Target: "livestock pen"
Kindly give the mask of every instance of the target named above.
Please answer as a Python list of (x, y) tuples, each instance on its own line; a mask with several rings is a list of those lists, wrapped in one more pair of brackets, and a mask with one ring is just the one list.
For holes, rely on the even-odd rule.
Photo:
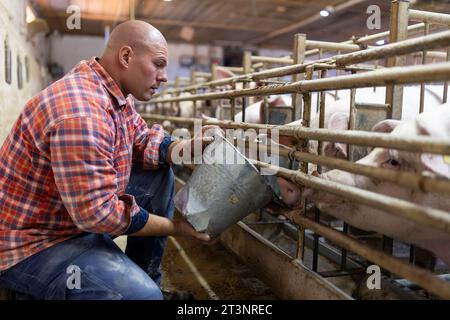
[[(450, 76), (450, 31), (429, 32), (434, 25), (449, 27), (450, 15), (410, 10), (406, 1), (392, 1), (390, 31), (337, 44), (306, 40), (306, 35), (296, 35), (292, 57), (275, 58), (244, 56), (243, 74), (225, 79), (206, 81), (164, 91), (160, 97), (144, 104), (140, 115), (150, 123), (166, 121), (190, 128), (199, 118), (182, 118), (145, 112), (147, 105), (164, 113), (164, 104), (193, 101), (197, 117), (213, 106), (219, 108), (222, 100), (228, 100), (230, 107), (229, 119), (234, 119), (238, 100), (242, 99), (242, 122), (234, 122), (227, 119), (203, 120), (202, 124), (215, 124), (225, 129), (249, 129), (279, 132), (280, 136), (293, 137), (297, 145), (270, 151), (290, 160), (290, 168), (275, 167), (256, 159), (250, 159), (258, 168), (272, 167), (278, 175), (302, 187), (319, 189), (383, 211), (445, 234), (450, 234), (450, 210), (437, 209), (393, 197), (322, 179), (309, 174), (309, 166), (334, 168), (394, 184), (412, 190), (435, 193), (446, 198), (450, 197), (450, 183), (448, 179), (427, 174), (377, 168), (353, 162), (365, 155), (360, 146), (379, 147), (418, 153), (450, 155), (450, 142), (449, 138), (413, 137), (398, 137), (382, 133), (365, 132), (381, 119), (401, 119), (403, 106), (402, 102), (404, 85), (417, 83), (420, 87), (419, 102), (421, 112), (425, 104), (425, 83), (443, 82), (442, 104), (447, 101)], [(417, 297), (417, 293), (410, 290), (417, 285), (435, 297), (450, 299), (450, 283), (446, 281), (449, 265), (439, 270), (427, 270), (414, 264), (417, 247), (385, 236), (353, 232), (347, 223), (326, 225), (321, 218), (321, 213), (310, 205), (307, 198), (302, 197), (302, 203), (295, 209), (277, 208), (276, 213), (285, 216), (289, 222), (275, 218), (264, 209), (250, 216), (221, 234), (222, 243), (256, 271), (280, 298), (291, 299), (323, 298), (342, 299), (377, 297), (376, 292), (365, 288), (368, 266), (375, 264), (385, 270), (382, 285), (388, 292), (378, 293), (392, 298)], [(289, 126), (282, 124), (260, 124), (246, 123), (245, 109), (250, 103), (250, 98), (282, 94), (292, 94), (292, 105), (285, 108), (291, 113), (288, 121), (302, 120), (301, 126)], [(324, 128), (326, 101), (325, 91), (350, 89), (349, 126), (347, 131), (337, 131)], [(366, 87), (386, 87), (385, 104), (364, 103), (360, 105), (355, 99), (356, 89)], [(348, 160), (323, 157), (320, 145), (325, 141), (349, 144)], [(310, 128), (313, 107), (311, 97), (316, 91), (319, 97), (319, 128)], [(361, 45), (389, 36), (389, 44), (376, 47)], [(261, 62), (286, 64), (286, 66), (258, 71)], [(311, 139), (319, 141), (316, 154), (308, 153), (308, 143)], [(405, 55), (421, 58), (421, 65), (407, 65), (408, 60)], [(427, 58), (442, 58), (447, 62), (431, 63)], [(377, 60), (386, 61), (385, 66), (366, 64)], [(318, 53), (319, 59), (306, 61), (306, 57)], [(199, 105), (203, 101), (220, 101), (214, 105)], [(325, 51), (336, 51), (336, 55), (322, 57)], [(286, 246), (286, 237), (294, 241), (295, 246)], [(416, 33), (416, 38), (407, 39), (408, 31)], [(408, 26), (408, 21), (420, 21), (417, 25)], [(291, 77), (292, 81), (279, 81), (283, 77)], [(243, 83), (243, 89), (236, 89), (236, 83)], [(258, 83), (258, 87), (250, 88), (250, 82)], [(190, 96), (180, 96), (180, 92), (189, 92)], [(300, 165), (299, 170), (293, 169), (297, 161)], [(350, 289), (345, 283), (355, 281)], [(417, 37), (418, 30), (423, 30), (423, 35)]]

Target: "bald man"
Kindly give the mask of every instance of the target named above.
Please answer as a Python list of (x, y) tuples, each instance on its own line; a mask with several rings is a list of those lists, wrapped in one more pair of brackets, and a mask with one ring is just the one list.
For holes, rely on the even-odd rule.
[[(18, 298), (49, 299), (162, 299), (159, 266), (168, 235), (191, 237), (200, 241), (209, 242), (209, 236), (195, 231), (186, 221), (172, 221), (173, 210), (174, 177), (170, 167), (173, 150), (177, 144), (193, 143), (193, 141), (174, 141), (157, 123), (150, 128), (134, 109), (133, 97), (139, 100), (149, 100), (161, 83), (167, 81), (166, 69), (168, 50), (164, 37), (156, 28), (142, 21), (128, 21), (117, 26), (113, 31), (102, 57), (83, 61), (61, 79), (39, 93), (27, 103), (0, 150), (0, 286), (14, 290)], [(125, 255), (112, 240), (117, 235), (129, 235)], [(205, 144), (211, 142), (200, 134), (198, 138)]]

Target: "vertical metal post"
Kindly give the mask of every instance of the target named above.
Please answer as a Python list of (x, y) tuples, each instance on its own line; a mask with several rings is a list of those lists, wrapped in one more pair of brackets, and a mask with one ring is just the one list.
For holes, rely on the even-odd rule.
[[(341, 251), (341, 261), (340, 265), (341, 271), (344, 271), (346, 269), (347, 255), (347, 250), (344, 248), (342, 248)], [(348, 224), (344, 222), (343, 225), (343, 234), (348, 234)]]
[[(318, 113), (320, 108), (320, 102), (322, 95), (318, 93), (317, 94), (316, 109), (316, 113)], [(319, 48), (318, 57), (319, 60), (322, 59), (323, 53), (323, 49), (321, 48)]]
[(190, 84), (192, 85), (196, 84), (196, 73), (194, 69), (192, 67), (190, 75)]
[[(234, 121), (235, 113), (235, 108), (236, 102), (235, 98), (232, 98), (230, 101), (230, 109), (231, 107), (230, 114), (230, 120), (233, 121)], [(236, 90), (236, 84), (234, 81), (232, 85), (232, 90)]]
[[(181, 80), (180, 82), (180, 78), (181, 77), (177, 76), (176, 75), (174, 83), (174, 87), (177, 88), (180, 86)], [(178, 110), (178, 113), (181, 117), (181, 110), (180, 101), (179, 101), (177, 102), (176, 102)], [(179, 92), (174, 95), (176, 96), (180, 96), (181, 94), (181, 92)], [(172, 104), (171, 107), (173, 107)]]
[[(350, 92), (350, 103), (349, 110), (350, 108), (349, 117), (349, 129), (352, 130), (356, 130), (360, 128), (356, 128), (356, 112), (357, 112), (355, 104), (356, 96), (356, 89), (351, 89)], [(348, 160), (352, 161), (356, 161), (360, 159), (356, 159), (354, 149), (355, 149), (353, 145), (349, 144), (347, 144), (347, 150)], [(357, 72), (353, 69), (350, 73), (354, 74)]]
[[(302, 95), (303, 99), (303, 112), (302, 127), (310, 127), (311, 117), (311, 93), (307, 92)], [(299, 225), (299, 235), (297, 245), (297, 258), (304, 260), (305, 233), (305, 228)], [(305, 80), (312, 80), (314, 70), (313, 66), (307, 66), (305, 73)], [(307, 207), (306, 199), (302, 196), (300, 207), (300, 215), (306, 215)], [(303, 140), (299, 142), (297, 147), (299, 150), (307, 152), (308, 148), (308, 140)], [(305, 173), (308, 173), (308, 162), (301, 162), (300, 166), (300, 170)]]
[[(212, 99), (211, 101), (210, 99), (210, 109), (208, 115), (214, 117), (216, 116), (216, 112), (219, 104), (218, 103), (216, 99)], [(213, 63), (211, 67), (211, 80), (213, 81), (217, 79), (217, 63)], [(215, 87), (213, 86), (211, 86), (211, 91), (215, 91)]]
[[(339, 90), (335, 90), (335, 100), (338, 100), (338, 94)], [(341, 69), (340, 71), (340, 69), (336, 69), (336, 76), (337, 78), (340, 74)], [(339, 55), (341, 55), (341, 50), (338, 50), (337, 53)]]
[[(191, 85), (195, 85), (196, 83), (196, 71), (195, 73), (194, 69), (191, 69), (190, 79), (190, 83)], [(193, 100), (194, 114), (194, 119), (197, 115), (197, 100)]]
[[(245, 51), (243, 57), (243, 68), (244, 74), (248, 74), (251, 73), (252, 63), (251, 64), (251, 59), (252, 53), (249, 51)], [(250, 105), (253, 100), (253, 98), (250, 99), (249, 97), (244, 97), (243, 99), (242, 114), (242, 122), (245, 122), (245, 108)], [(243, 84), (243, 88), (245, 89), (250, 87), (250, 83), (246, 80)]]
[[(382, 246), (382, 250), (386, 253), (390, 255), (394, 254), (393, 253), (393, 244), (394, 240), (391, 238), (383, 235)], [(390, 272), (386, 270), (384, 270), (386, 274), (386, 275), (390, 276)]]
[(414, 264), (415, 258), (415, 249), (414, 245), (410, 245), (409, 259), (409, 263)]
[[(326, 96), (326, 92), (324, 91), (320, 91), (319, 96), (320, 94), (320, 100), (319, 107), (320, 105), (319, 112), (319, 128), (324, 128), (325, 126), (325, 122), (326, 106), (325, 102)], [(317, 153), (318, 155), (322, 155), (322, 151), (323, 141), (318, 141), (318, 148)], [(327, 70), (325, 69), (320, 71), (320, 77), (321, 79), (326, 78), (327, 74)], [(317, 170), (320, 174), (321, 172), (321, 165), (317, 165)]]
[[(425, 84), (423, 83), (421, 83), (420, 94), (420, 102), (419, 113), (422, 113), (424, 110), (424, 106), (425, 88)], [(425, 49), (422, 53), (422, 64), (423, 66), (426, 62), (426, 56), (427, 52)], [(429, 24), (427, 23), (425, 23), (424, 28), (424, 36), (428, 35), (429, 31)]]
[[(294, 36), (293, 59), (293, 64), (299, 64), (303, 63), (305, 59), (306, 43), (306, 34), (297, 34)], [(293, 110), (292, 121), (300, 119), (303, 112), (302, 109), (302, 95), (296, 93), (292, 95), (292, 102)], [(294, 82), (299, 81), (304, 79), (304, 73), (297, 74), (299, 73), (292, 75), (292, 81)]]
[(268, 97), (266, 96), (264, 96), (263, 100), (262, 104), (263, 102), (264, 118), (264, 123), (267, 124), (269, 123), (269, 111), (270, 113), (269, 106)]
[[(448, 87), (449, 83), (450, 82), (446, 81), (444, 83), (443, 101), (443, 103), (446, 103), (448, 99)], [(447, 54), (446, 61), (450, 61), (450, 47), (448, 48), (447, 49)], [(450, 30), (450, 27), (449, 28)]]
[[(391, 5), (390, 26), (390, 36), (389, 41), (392, 43), (406, 39), (408, 34), (407, 30), (408, 24), (408, 15), (409, 1), (405, 0), (394, 0)], [(386, 98), (385, 102), (390, 105), (390, 109), (388, 112), (388, 118), (400, 120), (401, 119), (402, 111), (403, 87), (400, 85), (388, 84), (386, 87)], [(405, 56), (396, 56), (388, 58), (387, 63), (387, 67), (401, 66), (405, 65)]]

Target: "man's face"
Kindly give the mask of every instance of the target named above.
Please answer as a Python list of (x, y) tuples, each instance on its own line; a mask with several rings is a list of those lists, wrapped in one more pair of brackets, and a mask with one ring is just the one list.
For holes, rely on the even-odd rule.
[(126, 82), (127, 91), (133, 95), (137, 100), (144, 101), (150, 100), (161, 82), (166, 82), (167, 80), (166, 68), (168, 60), (168, 52), (167, 43), (160, 43), (151, 47), (153, 48), (137, 50), (133, 51), (132, 58), (129, 65)]

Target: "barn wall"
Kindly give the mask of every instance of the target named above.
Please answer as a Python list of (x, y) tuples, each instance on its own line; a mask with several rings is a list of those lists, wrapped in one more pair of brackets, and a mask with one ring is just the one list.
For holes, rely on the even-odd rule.
[[(0, 0), (0, 96), (0, 146), (9, 132), (14, 122), (17, 118), (25, 103), (36, 93), (43, 88), (48, 81), (47, 73), (45, 68), (46, 62), (46, 53), (47, 40), (43, 34), (38, 34), (32, 38), (28, 38), (25, 19), (25, 0)], [(11, 83), (7, 83), (6, 76), (5, 45), (7, 44), (11, 51)], [(19, 83), (18, 66), (22, 64), (22, 71), (23, 87), (19, 90)]]

